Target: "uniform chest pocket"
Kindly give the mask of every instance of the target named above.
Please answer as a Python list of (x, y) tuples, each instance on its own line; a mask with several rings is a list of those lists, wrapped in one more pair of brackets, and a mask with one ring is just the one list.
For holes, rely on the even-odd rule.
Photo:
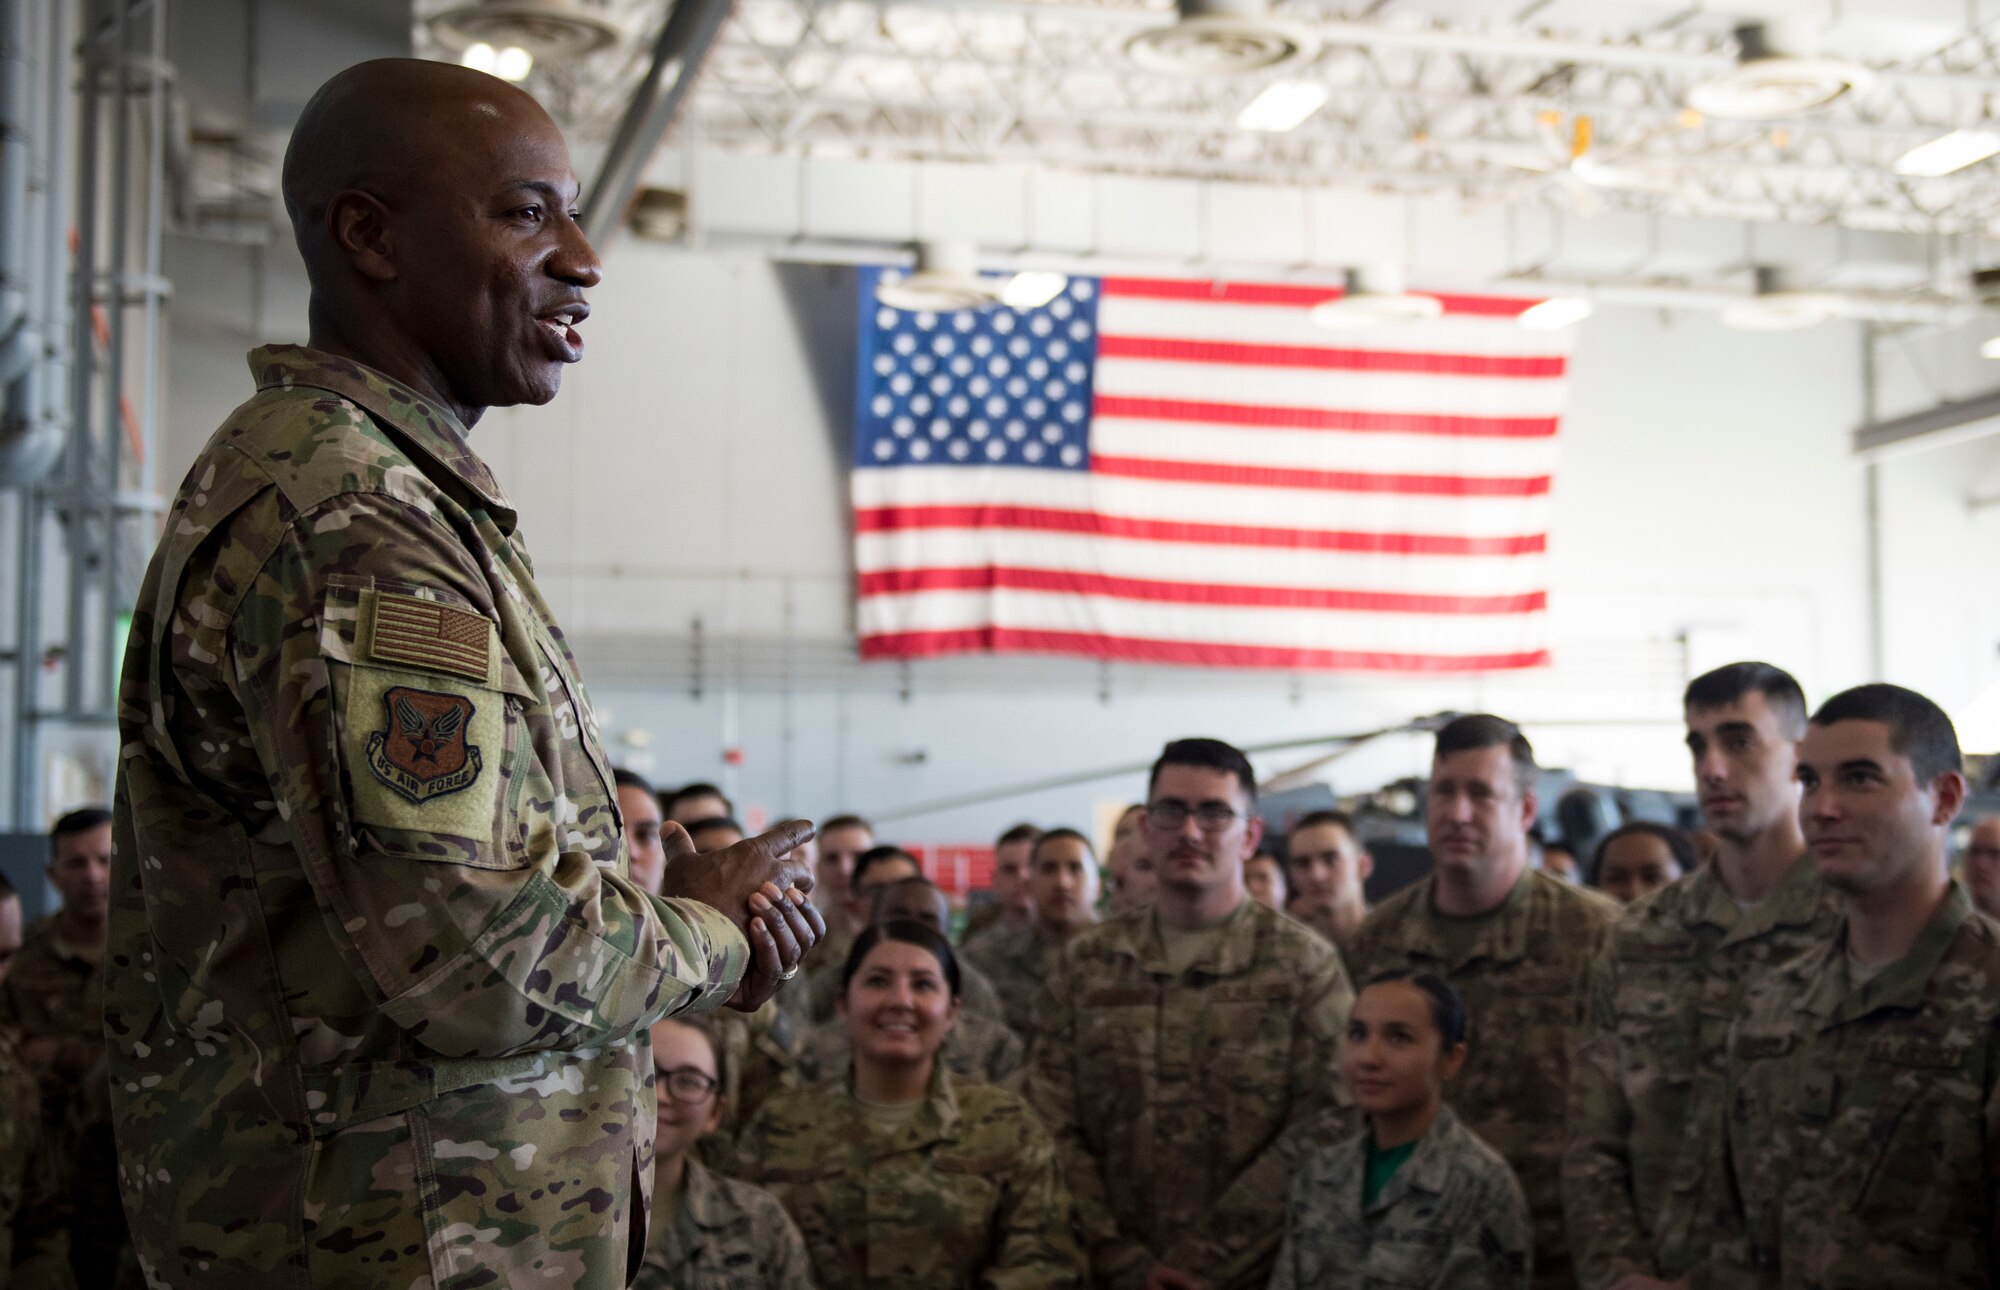
[(1382, 1233), (1372, 1242), (1360, 1268), (1363, 1285), (1371, 1289), (1429, 1286), (1435, 1282), (1442, 1263), (1443, 1248), (1418, 1239), (1409, 1239), (1417, 1234), (1404, 1232), (1394, 1234)]
[(401, 857), (496, 869), (514, 867), (520, 857), (500, 844), (502, 785), (514, 772), (521, 736), (516, 710), (530, 691), (499, 650), (495, 624), (476, 608), (437, 589), (413, 585), (333, 580), (326, 593), (319, 633), (320, 651), (328, 672), (335, 745), (355, 848)]

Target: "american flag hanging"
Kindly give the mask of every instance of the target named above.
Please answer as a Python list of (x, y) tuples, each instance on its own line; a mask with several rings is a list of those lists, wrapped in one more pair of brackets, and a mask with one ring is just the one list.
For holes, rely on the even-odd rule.
[(1471, 673), (1546, 664), (1546, 542), (1557, 429), (1567, 392), (1567, 334), (1524, 330), (1514, 320), (1533, 300), (1443, 295), (1442, 318), (1352, 337), (1314, 326), (1310, 307), (1340, 294), (1322, 287), (1081, 276), (1045, 308), (933, 314), (896, 312), (874, 300), (880, 268), (859, 272), (859, 370), (853, 479), (859, 639), (864, 658), (907, 658), (966, 652), (1032, 652), (1216, 667)]

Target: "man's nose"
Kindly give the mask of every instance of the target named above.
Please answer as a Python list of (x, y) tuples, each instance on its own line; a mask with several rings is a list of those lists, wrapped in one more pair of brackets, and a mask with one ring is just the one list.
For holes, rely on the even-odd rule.
[(558, 249), (549, 264), (551, 274), (563, 280), (584, 288), (596, 287), (602, 281), (602, 267), (599, 258), (575, 220), (563, 220)]

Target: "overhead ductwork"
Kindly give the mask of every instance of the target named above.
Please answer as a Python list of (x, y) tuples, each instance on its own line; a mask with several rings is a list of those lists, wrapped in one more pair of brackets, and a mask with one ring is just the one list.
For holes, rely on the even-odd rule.
[(1303, 60), (1315, 47), (1303, 29), (1272, 19), (1262, 0), (1177, 0), (1179, 22), (1141, 32), (1125, 42), (1125, 54), (1134, 64), (1148, 71), (1183, 77), (1243, 75), (1272, 69)]
[(1768, 266), (1759, 266), (1755, 271), (1755, 290), (1749, 298), (1724, 307), (1718, 315), (1722, 324), (1733, 329), (1749, 331), (1777, 331), (1798, 330), (1838, 319), (1847, 315), (1847, 299), (1839, 293), (1803, 288), (1781, 271)]
[(936, 313), (986, 308), (998, 303), (1005, 279), (981, 277), (976, 268), (976, 248), (968, 241), (939, 241), (919, 244), (914, 271), (896, 278), (885, 272), (876, 290), (878, 302), (900, 311)]
[(1687, 105), (1713, 118), (1761, 122), (1794, 117), (1823, 109), (1868, 84), (1869, 72), (1858, 65), (1791, 52), (1803, 47), (1803, 37), (1789, 29), (1780, 37), (1769, 24), (1750, 24), (1737, 29), (1739, 48), (1737, 66), (1722, 75), (1696, 86), (1689, 94)]

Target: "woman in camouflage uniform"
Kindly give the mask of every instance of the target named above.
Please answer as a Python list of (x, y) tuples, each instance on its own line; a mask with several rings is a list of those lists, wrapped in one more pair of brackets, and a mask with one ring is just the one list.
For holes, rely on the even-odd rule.
[(1369, 1123), (1363, 1134), (1310, 1156), (1295, 1179), (1287, 1206), (1286, 1231), (1270, 1290), (1376, 1290), (1388, 1287), (1428, 1287), (1432, 1290), (1526, 1290), (1530, 1280), (1530, 1222), (1524, 1194), (1504, 1159), (1460, 1123), (1442, 1099), (1445, 1083), (1462, 1068), (1467, 1054), (1465, 1010), (1456, 989), (1435, 975), (1404, 970), (1379, 975), (1362, 990), (1352, 1009), (1341, 1063), (1344, 1079)]
[(658, 1021), (651, 1032), (657, 1103), (653, 1210), (646, 1257), (632, 1290), (814, 1290), (808, 1258), (798, 1231), (774, 1197), (751, 1185), (710, 1173), (690, 1152), (697, 1138), (720, 1127), (725, 1113), (727, 1078), (722, 1046), (705, 1019)]
[(774, 1096), (745, 1131), (739, 1147), (740, 1172), (774, 1192), (800, 1225), (822, 1290), (1056, 1290), (1083, 1285), (1084, 1260), (1073, 1233), (1071, 1202), (1057, 1172), (1052, 1141), (1025, 1102), (1012, 1093), (950, 1072), (937, 1055), (959, 1014), (960, 969), (951, 946), (936, 930), (912, 921), (894, 921), (863, 930), (844, 965), (838, 1009), (850, 1028), (851, 1065), (815, 1087)]

